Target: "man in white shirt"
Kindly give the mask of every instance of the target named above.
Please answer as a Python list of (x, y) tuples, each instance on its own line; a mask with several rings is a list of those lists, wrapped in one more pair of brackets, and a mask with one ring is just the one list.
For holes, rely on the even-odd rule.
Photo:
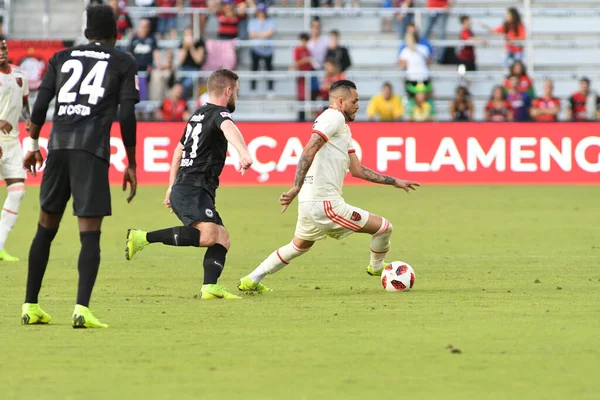
[(8, 63), (8, 50), (6, 42), (3, 38), (0, 42), (0, 148), (2, 149), (0, 161), (0, 178), (5, 180), (8, 193), (0, 214), (0, 261), (19, 261), (17, 257), (12, 256), (3, 248), (8, 237), (16, 222), (21, 202), (25, 192), (25, 184), (26, 173), (23, 167), (23, 161), (24, 155), (19, 140), (18, 122), (21, 115), (28, 121), (30, 115), (28, 99), (29, 91), (26, 76), (22, 69)]
[(249, 275), (240, 279), (238, 290), (265, 292), (272, 290), (262, 284), (261, 280), (267, 275), (275, 273), (311, 248), (315, 242), (329, 236), (336, 239), (342, 239), (355, 232), (372, 234), (370, 250), (370, 263), (366, 270), (369, 275), (380, 276), (384, 266), (384, 259), (390, 248), (390, 239), (392, 231), (392, 224), (382, 217), (345, 203), (342, 194), (343, 180), (348, 170), (355, 177), (371, 182), (389, 185), (409, 191), (417, 189), (418, 183), (382, 175), (362, 165), (353, 148), (351, 132), (347, 122), (353, 121), (358, 110), (358, 93), (354, 83), (347, 80), (340, 80), (331, 85), (329, 97), (330, 107), (318, 117), (313, 125), (312, 136), (303, 151), (297, 167), (294, 187), (282, 194), (279, 200), (284, 212), (297, 195), (299, 197), (298, 216), (295, 235), (291, 242), (273, 252)]

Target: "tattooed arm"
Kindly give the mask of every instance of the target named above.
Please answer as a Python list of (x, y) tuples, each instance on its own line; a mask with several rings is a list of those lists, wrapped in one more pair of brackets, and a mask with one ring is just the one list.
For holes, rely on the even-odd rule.
[(410, 189), (414, 190), (420, 185), (416, 182), (400, 180), (394, 177), (380, 174), (362, 165), (355, 153), (350, 153), (350, 167), (349, 169), (352, 176), (361, 179), (371, 182), (386, 185), (391, 185), (397, 188), (400, 188), (404, 190), (408, 193)]
[(284, 212), (294, 199), (296, 197), (304, 183), (306, 175), (311, 166), (315, 156), (320, 149), (326, 142), (325, 138), (316, 133), (313, 133), (308, 143), (304, 148), (297, 166), (294, 184), (294, 187), (290, 189), (287, 193), (283, 193), (280, 197), (279, 202), (283, 207), (282, 212)]

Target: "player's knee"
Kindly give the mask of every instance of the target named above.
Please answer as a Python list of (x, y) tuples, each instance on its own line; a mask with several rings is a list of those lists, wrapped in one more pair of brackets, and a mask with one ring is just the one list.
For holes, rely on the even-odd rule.
[(387, 220), (384, 218), (382, 218), (382, 224), (380, 228), (373, 236), (374, 238), (379, 237), (390, 237), (392, 233), (393, 229), (393, 225)]
[(15, 183), (7, 187), (8, 192), (4, 208), (12, 212), (17, 213), (19, 210), (21, 202), (25, 194), (25, 185), (22, 183)]
[(203, 235), (201, 231), (200, 239), (202, 247), (210, 247), (217, 243), (218, 241), (218, 236), (217, 234), (212, 232), (208, 232), (204, 234)]

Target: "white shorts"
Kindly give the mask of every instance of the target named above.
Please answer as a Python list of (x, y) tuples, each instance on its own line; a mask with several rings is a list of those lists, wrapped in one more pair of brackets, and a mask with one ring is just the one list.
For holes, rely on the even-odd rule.
[(362, 209), (346, 204), (344, 200), (332, 200), (330, 201), (311, 201), (299, 203), (298, 212), (298, 219), (296, 227), (295, 236), (301, 239), (309, 241), (315, 241), (323, 239), (327, 236), (337, 239), (342, 239), (364, 227), (367, 222), (369, 217), (369, 213)]
[(9, 179), (26, 179), (26, 172), (23, 168), (23, 162), (24, 156), (23, 149), (18, 140), (13, 141), (0, 141), (0, 147), (2, 147), (3, 154), (0, 160), (0, 180)]

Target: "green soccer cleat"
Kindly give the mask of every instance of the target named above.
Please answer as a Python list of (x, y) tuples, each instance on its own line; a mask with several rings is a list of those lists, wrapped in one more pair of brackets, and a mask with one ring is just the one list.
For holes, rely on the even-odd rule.
[(200, 294), (200, 299), (205, 300), (221, 299), (232, 300), (238, 300), (242, 298), (227, 292), (223, 286), (216, 284), (208, 284), (202, 286)]
[(135, 254), (139, 252), (145, 248), (149, 243), (146, 239), (146, 232), (138, 229), (129, 228), (127, 232), (126, 241), (125, 257), (127, 260), (131, 260)]
[(29, 303), (25, 303), (22, 307), (22, 311), (21, 324), (24, 325), (47, 324), (51, 321), (51, 317), (47, 313), (42, 310), (38, 304)]
[(98, 328), (108, 328), (108, 325), (100, 322), (92, 313), (89, 308), (78, 304), (75, 307), (73, 315), (73, 329)]
[(240, 291), (253, 292), (257, 292), (261, 293), (266, 292), (272, 292), (273, 290), (267, 287), (263, 284), (259, 282), (258, 283), (254, 282), (247, 276), (240, 279), (237, 286)]
[(384, 264), (381, 268), (381, 269), (376, 270), (370, 265), (368, 266), (366, 270), (367, 274), (371, 275), (372, 276), (381, 276), (383, 269), (384, 271), (385, 262)]
[(18, 262), (19, 260), (20, 259), (11, 255), (5, 250), (3, 249), (4, 250), (0, 250), (0, 260), (10, 262)]

